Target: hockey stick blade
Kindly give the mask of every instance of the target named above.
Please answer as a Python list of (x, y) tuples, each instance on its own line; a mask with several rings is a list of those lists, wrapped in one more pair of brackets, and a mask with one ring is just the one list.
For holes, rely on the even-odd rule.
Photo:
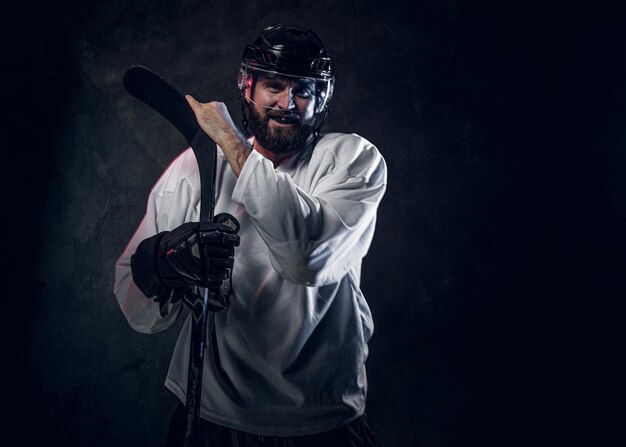
[(161, 114), (176, 127), (190, 144), (199, 129), (196, 119), (189, 105), (183, 95), (151, 70), (146, 67), (138, 65), (132, 65), (125, 73), (123, 79), (123, 84), (127, 92), (138, 99), (142, 101)]
[(138, 65), (133, 65), (124, 74), (123, 83), (127, 92), (148, 105), (164, 117), (177, 128), (192, 148), (199, 167), (201, 186), (201, 196), (200, 221), (209, 221), (213, 219), (214, 200), (214, 181), (216, 158), (216, 151), (215, 144), (202, 130), (198, 124), (193, 112), (183, 95), (154, 72), (146, 67)]

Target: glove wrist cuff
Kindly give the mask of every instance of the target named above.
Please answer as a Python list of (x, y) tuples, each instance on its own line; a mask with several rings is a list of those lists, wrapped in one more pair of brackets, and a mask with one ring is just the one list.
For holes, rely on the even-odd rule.
[(168, 231), (164, 231), (146, 239), (139, 244), (135, 253), (131, 258), (131, 270), (134, 282), (146, 297), (151, 298), (162, 295), (168, 292), (169, 287), (162, 283), (158, 273), (157, 260), (158, 249), (160, 240)]

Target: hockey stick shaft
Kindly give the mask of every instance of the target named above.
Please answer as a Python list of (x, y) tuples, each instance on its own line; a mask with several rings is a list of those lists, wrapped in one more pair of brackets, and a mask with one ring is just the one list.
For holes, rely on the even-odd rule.
[[(154, 72), (143, 66), (131, 66), (124, 75), (124, 86), (130, 94), (147, 104), (173, 124), (185, 138), (192, 148), (198, 164), (201, 186), (200, 221), (212, 221), (214, 210), (214, 187), (216, 164), (216, 145), (200, 128), (191, 109), (183, 96)], [(191, 305), (192, 311), (192, 321), (186, 402), (187, 412), (184, 447), (197, 447), (199, 443), (198, 429), (202, 387), (202, 381), (208, 314), (208, 289), (200, 288), (200, 295), (194, 295)]]

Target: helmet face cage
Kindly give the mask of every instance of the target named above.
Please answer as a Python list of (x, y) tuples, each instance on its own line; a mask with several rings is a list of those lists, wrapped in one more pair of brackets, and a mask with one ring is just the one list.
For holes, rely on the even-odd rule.
[[(238, 80), (238, 87), (241, 97), (246, 100), (254, 103), (253, 97), (254, 88), (259, 76), (264, 75), (268, 77), (280, 77), (292, 81), (295, 86), (302, 85), (306, 85), (313, 95), (315, 101), (314, 112), (316, 116), (324, 113), (328, 110), (332, 98), (334, 83), (334, 77), (324, 78), (319, 78), (308, 76), (301, 76), (283, 73), (276, 71), (252, 67), (248, 64), (242, 63), (239, 73)], [(250, 96), (245, 92), (250, 88)]]

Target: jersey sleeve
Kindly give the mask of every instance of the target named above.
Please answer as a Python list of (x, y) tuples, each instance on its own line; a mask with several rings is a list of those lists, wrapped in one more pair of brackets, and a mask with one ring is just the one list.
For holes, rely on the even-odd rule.
[(130, 259), (142, 241), (162, 231), (170, 230), (190, 219), (189, 210), (195, 208), (189, 204), (194, 200), (193, 186), (184, 175), (185, 164), (189, 164), (189, 150), (174, 161), (164, 172), (150, 192), (144, 217), (116, 263), (115, 268), (114, 294), (123, 313), (131, 327), (135, 330), (142, 333), (152, 333), (164, 330), (171, 326), (175, 321), (182, 307), (182, 301), (173, 304), (168, 301), (165, 308), (161, 308), (159, 304), (149, 297), (145, 296), (134, 283), (130, 266)]
[(387, 175), (384, 159), (372, 144), (357, 135), (343, 135), (316, 147), (308, 163), (306, 179), (298, 185), (290, 175), (274, 169), (273, 163), (253, 150), (246, 162), (233, 192), (233, 200), (243, 205), (268, 248), (273, 268), (284, 278), (292, 282), (309, 286), (320, 286), (337, 282), (351, 269), (359, 264), (368, 251), (374, 232), (377, 209), (386, 189)]

